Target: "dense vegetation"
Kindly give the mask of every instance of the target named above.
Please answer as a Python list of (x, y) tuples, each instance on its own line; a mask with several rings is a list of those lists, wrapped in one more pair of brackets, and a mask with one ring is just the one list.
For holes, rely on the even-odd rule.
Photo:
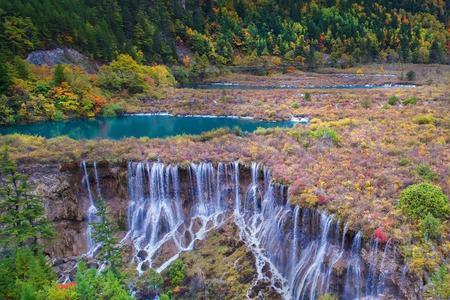
[(33, 193), (26, 176), (18, 172), (15, 162), (9, 158), (8, 149), (4, 146), (0, 158), (0, 225), (0, 293), (0, 299), (43, 300), (83, 300), (94, 299), (117, 300), (128, 300), (135, 299), (131, 294), (131, 289), (139, 296), (153, 298), (159, 294), (161, 299), (170, 299), (173, 290), (185, 280), (186, 267), (181, 260), (175, 261), (163, 276), (151, 269), (147, 270), (143, 276), (138, 277), (135, 270), (127, 270), (128, 263), (122, 260), (122, 249), (114, 235), (116, 228), (111, 221), (102, 199), (97, 200), (97, 215), (99, 219), (94, 225), (93, 238), (101, 246), (96, 258), (98, 263), (102, 265), (101, 271), (87, 266), (85, 259), (81, 258), (78, 264), (75, 281), (63, 284), (57, 284), (56, 277), (49, 260), (43, 251), (46, 245), (53, 242), (54, 229), (47, 220), (44, 211), (44, 205), (39, 196)]
[(17, 57), (11, 62), (0, 66), (0, 124), (8, 124), (19, 122), (46, 120), (60, 120), (73, 117), (93, 117), (97, 115), (113, 116), (122, 111), (129, 102), (129, 98), (144, 94), (148, 97), (157, 98), (164, 97), (160, 90), (161, 86), (173, 86), (176, 82), (168, 68), (162, 65), (146, 66), (139, 64), (128, 55), (122, 54), (109, 64), (101, 67), (98, 74), (89, 74), (77, 66), (65, 65), (58, 65), (53, 68), (45, 66), (40, 67), (31, 65), (21, 58)]
[(421, 1), (409, 0), (399, 1), (325, 0), (255, 1), (243, 0), (195, 1), (191, 0), (175, 1), (110, 0), (104, 1), (80, 0), (11, 0), (0, 2), (0, 52), (9, 57), (16, 55), (24, 56), (32, 50), (62, 46), (73, 46), (97, 59), (109, 62), (121, 53), (128, 53), (137, 60), (149, 63), (173, 63), (177, 61), (176, 45), (182, 42), (196, 53), (218, 63), (243, 63), (243, 57), (254, 57), (264, 55), (273, 55), (291, 61), (313, 65), (322, 59), (321, 52), (331, 55), (331, 62), (344, 65), (356, 62), (379, 61), (428, 62), (444, 62), (449, 53), (448, 8), (446, 1)]

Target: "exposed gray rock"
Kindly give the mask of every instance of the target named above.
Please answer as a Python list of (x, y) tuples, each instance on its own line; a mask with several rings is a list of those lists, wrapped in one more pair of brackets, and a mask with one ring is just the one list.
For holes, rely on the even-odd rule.
[(45, 50), (33, 51), (28, 55), (27, 60), (29, 62), (36, 65), (44, 65), (53, 66), (59, 64), (69, 64), (76, 65), (81, 67), (90, 73), (94, 73), (98, 71), (99, 65), (94, 61), (90, 59), (86, 56), (73, 49), (69, 48), (55, 48), (57, 49)]

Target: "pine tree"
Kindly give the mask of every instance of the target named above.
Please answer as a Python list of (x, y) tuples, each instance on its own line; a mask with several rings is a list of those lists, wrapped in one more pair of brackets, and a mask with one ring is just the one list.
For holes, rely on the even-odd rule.
[(11, 85), (11, 79), (6, 68), (5, 63), (3, 60), (0, 60), (0, 95), (6, 93)]
[(0, 158), (0, 224), (3, 224), (0, 228), (0, 244), (6, 249), (15, 249), (19, 247), (29, 246), (35, 249), (38, 248), (38, 239), (47, 239), (53, 236), (53, 229), (46, 218), (43, 204), (40, 198), (36, 195), (30, 192), (30, 187), (26, 176), (18, 172), (16, 164), (9, 159), (8, 150), (6, 146), (4, 146)]
[(97, 243), (101, 245), (98, 253), (96, 257), (99, 261), (105, 264), (110, 267), (113, 272), (117, 272), (121, 261), (121, 248), (118, 244), (117, 240), (114, 236), (114, 232), (116, 231), (116, 227), (111, 221), (107, 214), (105, 205), (103, 199), (98, 199), (96, 204), (97, 208), (97, 215), (100, 219), (98, 223), (93, 224), (93, 238)]
[(53, 82), (55, 85), (59, 85), (63, 82), (65, 81), (64, 68), (64, 66), (60, 64), (58, 64), (55, 68), (53, 78)]
[(443, 47), (435, 40), (434, 40), (431, 46), (430, 50), (429, 59), (431, 63), (441, 63), (444, 55), (443, 53), (444, 53)]

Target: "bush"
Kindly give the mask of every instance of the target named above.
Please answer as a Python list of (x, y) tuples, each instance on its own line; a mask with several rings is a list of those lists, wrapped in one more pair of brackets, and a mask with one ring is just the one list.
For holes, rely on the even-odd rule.
[(413, 97), (408, 97), (407, 99), (403, 100), (402, 104), (405, 105), (413, 105), (417, 104), (418, 100), (416, 97), (412, 96)]
[(419, 176), (424, 180), (428, 181), (432, 181), (436, 179), (437, 179), (437, 175), (428, 165), (424, 164), (420, 164), (416, 167), (416, 171)]
[(122, 106), (120, 104), (116, 103), (111, 103), (104, 106), (102, 112), (103, 116), (108, 117), (114, 117), (123, 112), (124, 110)]
[(306, 101), (310, 101), (311, 100), (311, 96), (310, 93), (306, 92), (304, 95), (305, 102)]
[(399, 103), (399, 99), (398, 97), (393, 95), (394, 96), (390, 96), (388, 99), (388, 104), (392, 106), (397, 105)]
[(399, 161), (399, 165), (402, 166), (406, 166), (410, 164), (410, 161), (406, 158), (401, 158)]
[(431, 213), (427, 213), (429, 214), (422, 220), (421, 221), (419, 225), (420, 230), (423, 235), (425, 239), (438, 239), (440, 236), (441, 228), (441, 224), (439, 220), (440, 219), (435, 218)]
[(367, 98), (365, 98), (361, 103), (362, 108), (367, 109), (369, 109), (371, 106), (371, 100)]
[(412, 71), (407, 72), (406, 76), (408, 81), (412, 81), (415, 80), (416, 76), (415, 72), (411, 70)]
[(185, 278), (186, 267), (183, 262), (182, 260), (178, 259), (177, 260), (173, 262), (171, 266), (169, 267), (168, 274), (169, 279), (172, 286), (177, 286), (183, 282)]
[(432, 278), (433, 294), (435, 297), (435, 299), (450, 299), (450, 266), (441, 265), (431, 276)]
[(143, 67), (145, 71), (145, 73), (151, 77), (156, 83), (158, 85), (165, 85), (174, 86), (176, 83), (176, 81), (170, 70), (165, 66), (163, 65), (157, 65), (155, 66), (151, 66)]
[(401, 192), (399, 202), (399, 206), (406, 215), (419, 220), (424, 219), (429, 214), (437, 218), (444, 218), (448, 216), (450, 212), (450, 207), (448, 198), (439, 187), (428, 183), (422, 183), (418, 184), (415, 184), (408, 187)]
[(326, 139), (330, 139), (335, 145), (339, 144), (340, 140), (340, 138), (338, 134), (335, 130), (328, 127), (320, 127), (315, 130), (309, 132), (309, 136), (314, 138), (317, 139), (325, 138)]
[(175, 79), (178, 83), (182, 85), (187, 84), (190, 82), (189, 77), (190, 79), (189, 69), (185, 67), (181, 66), (173, 66), (171, 69), (171, 71)]
[(435, 122), (435, 120), (432, 114), (428, 114), (424, 115), (419, 115), (415, 117), (414, 116), (413, 122), (420, 125), (431, 124)]

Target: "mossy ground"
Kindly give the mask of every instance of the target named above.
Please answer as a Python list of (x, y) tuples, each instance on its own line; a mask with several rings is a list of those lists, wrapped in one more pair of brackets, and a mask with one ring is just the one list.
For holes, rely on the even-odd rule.
[(195, 247), (195, 251), (185, 252), (180, 257), (186, 265), (187, 273), (187, 277), (184, 285), (180, 288), (176, 298), (181, 299), (245, 299), (247, 291), (251, 286), (255, 273), (254, 260), (253, 256), (242, 241), (239, 240), (239, 234), (235, 225), (228, 223), (223, 227), (210, 233), (206, 239), (197, 243)]

